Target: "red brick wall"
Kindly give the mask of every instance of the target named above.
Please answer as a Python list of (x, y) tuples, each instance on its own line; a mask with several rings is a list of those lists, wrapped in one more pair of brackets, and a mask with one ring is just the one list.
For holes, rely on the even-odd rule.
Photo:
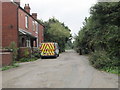
[[(0, 49), (2, 47), (2, 2), (0, 1)], [(0, 54), (0, 67), (2, 67), (2, 55)], [(0, 52), (1, 53), (1, 52)]]
[(0, 51), (0, 55), (2, 58), (2, 66), (6, 66), (12, 64), (13, 58), (12, 54), (13, 56), (12, 52), (6, 51), (2, 50), (4, 51)]
[(18, 47), (18, 36), (17, 23), (17, 19), (18, 21), (17, 16), (17, 8), (18, 6), (10, 2), (3, 2), (2, 5), (2, 46), (5, 47), (9, 46), (12, 41), (14, 41), (17, 45)]
[[(27, 31), (28, 32), (32, 33), (33, 36), (38, 36), (38, 33), (37, 35), (36, 31), (33, 30), (33, 23), (31, 23), (35, 20), (33, 18), (28, 15), (26, 14), (28, 13), (26, 13), (21, 9), (18, 10), (19, 14), (19, 28), (20, 28)], [(25, 17), (26, 15), (29, 16), (29, 27), (28, 30), (25, 26)]]
[(0, 0), (0, 47), (2, 47), (2, 2)]
[(41, 42), (42, 43), (44, 40), (44, 27), (41, 25), (39, 25), (39, 36), (38, 34), (39, 40), (39, 46)]

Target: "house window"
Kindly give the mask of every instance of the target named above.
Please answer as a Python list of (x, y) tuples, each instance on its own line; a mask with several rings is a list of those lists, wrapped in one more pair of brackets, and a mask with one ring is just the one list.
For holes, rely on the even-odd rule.
[(38, 33), (39, 26), (37, 22), (36, 23), (36, 33)]
[(33, 32), (34, 30), (37, 34), (38, 32), (38, 23), (35, 21), (31, 22), (33, 23)]
[(29, 21), (27, 14), (25, 17), (25, 26), (28, 30), (29, 24), (28, 21), (29, 23), (28, 19)]
[(35, 22), (33, 20), (32, 23), (33, 24), (32, 27), (34, 28), (32, 28), (34, 32), (35, 30)]
[(27, 47), (31, 47), (31, 44), (30, 39), (29, 37), (26, 41)]

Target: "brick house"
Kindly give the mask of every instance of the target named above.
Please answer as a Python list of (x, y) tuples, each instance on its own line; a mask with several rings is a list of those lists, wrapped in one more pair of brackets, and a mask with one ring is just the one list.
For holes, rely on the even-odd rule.
[[(5, 0), (8, 2), (0, 2), (2, 6), (2, 21), (1, 19), (2, 23), (2, 32), (1, 37), (2, 35), (2, 41), (0, 43), (1, 46), (0, 47), (4, 48), (9, 46), (12, 43), (10, 42), (15, 42), (18, 48), (22, 49), (27, 48), (31, 49), (29, 50), (31, 51), (33, 47), (39, 47), (40, 43), (42, 43), (44, 40), (44, 26), (40, 23), (38, 22), (37, 17), (37, 13), (32, 13), (31, 15), (30, 11), (30, 7), (29, 4), (25, 4), (24, 8), (21, 7), (20, 4), (19, 0), (15, 0), (11, 1), (9, 0)], [(4, 56), (4, 58), (2, 58), (2, 60), (4, 63), (5, 64), (10, 64), (11, 60), (8, 60), (7, 55), (6, 56), (4, 55), (2, 53), (2, 57)]]
[(14, 41), (17, 45), (17, 47), (39, 47), (40, 43), (44, 41), (44, 26), (40, 23), (38, 22), (37, 17), (37, 13), (32, 13), (32, 16), (30, 13), (30, 8), (29, 4), (25, 4), (24, 10), (20, 5), (20, 2), (16, 2), (12, 1), (14, 2), (2, 2), (2, 47), (6, 47), (10, 45), (10, 43)]

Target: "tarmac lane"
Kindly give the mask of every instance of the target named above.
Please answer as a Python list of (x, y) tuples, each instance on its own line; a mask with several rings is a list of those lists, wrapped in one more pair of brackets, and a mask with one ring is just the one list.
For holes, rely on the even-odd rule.
[(4, 71), (2, 71), (2, 87), (5, 88), (118, 88), (118, 76), (114, 74), (107, 73), (102, 71), (99, 71), (93, 68), (89, 63), (88, 57), (87, 56), (79, 55), (73, 50), (69, 50), (61, 54), (60, 55), (59, 57), (55, 59), (52, 58), (48, 59), (40, 59), (36, 61), (33, 62), (21, 63), (19, 67)]

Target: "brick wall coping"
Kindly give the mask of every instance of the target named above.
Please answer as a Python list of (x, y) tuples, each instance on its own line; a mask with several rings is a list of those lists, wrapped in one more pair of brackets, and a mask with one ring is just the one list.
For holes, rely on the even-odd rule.
[(0, 55), (6, 54), (10, 54), (10, 52), (0, 52)]
[(0, 49), (0, 52), (12, 52), (12, 50), (4, 49)]

